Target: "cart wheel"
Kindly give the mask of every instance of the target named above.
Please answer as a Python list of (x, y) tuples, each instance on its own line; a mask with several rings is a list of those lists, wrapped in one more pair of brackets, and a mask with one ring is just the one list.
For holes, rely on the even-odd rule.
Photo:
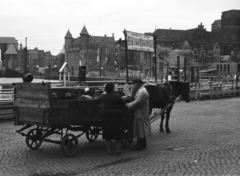
[(78, 149), (78, 141), (76, 137), (72, 134), (67, 134), (62, 138), (61, 145), (61, 149), (63, 153), (66, 157), (70, 157), (75, 155)]
[(42, 131), (38, 129), (31, 129), (28, 133), (26, 137), (26, 143), (29, 148), (35, 150), (33, 149), (37, 149), (41, 146), (42, 142)]
[(130, 133), (128, 129), (126, 129), (123, 133), (123, 137), (121, 141), (121, 142), (124, 147), (128, 147), (132, 144), (133, 138), (132, 134)]
[(91, 126), (87, 131), (86, 133), (86, 137), (88, 140), (88, 141), (92, 142), (96, 140), (98, 137), (100, 129), (99, 128), (95, 126)]

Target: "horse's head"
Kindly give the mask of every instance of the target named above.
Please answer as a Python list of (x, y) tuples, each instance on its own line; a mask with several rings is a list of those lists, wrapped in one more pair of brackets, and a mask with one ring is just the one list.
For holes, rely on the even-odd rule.
[(181, 96), (186, 102), (190, 102), (190, 89), (189, 82), (172, 81), (171, 81), (169, 83), (172, 87), (171, 95), (177, 97), (180, 95), (181, 95)]

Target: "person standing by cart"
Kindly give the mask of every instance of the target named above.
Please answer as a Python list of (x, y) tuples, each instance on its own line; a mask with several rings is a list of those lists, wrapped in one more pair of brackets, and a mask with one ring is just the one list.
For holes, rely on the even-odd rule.
[(121, 149), (122, 129), (122, 112), (125, 108), (124, 103), (121, 96), (117, 93), (114, 92), (114, 84), (112, 83), (107, 83), (104, 89), (106, 93), (100, 95), (96, 100), (100, 103), (100, 107), (102, 104), (103, 114), (102, 112), (103, 120), (103, 139), (105, 139), (106, 140), (107, 152), (110, 156), (112, 154), (111, 149), (111, 140), (116, 140), (116, 149), (117, 155), (121, 155)]
[[(132, 95), (129, 96), (132, 97), (133, 97), (133, 101), (126, 104), (127, 109), (131, 111), (135, 111), (134, 113), (133, 132), (133, 137), (138, 139), (137, 140), (137, 145), (135, 145), (130, 149), (135, 150), (141, 150), (146, 149), (146, 145), (147, 141), (146, 140), (146, 136), (150, 135), (150, 129), (149, 110), (149, 96), (147, 91), (143, 85), (145, 83), (140, 79), (134, 79), (133, 82), (133, 91)], [(128, 96), (129, 97), (123, 97), (123, 99), (126, 99), (130, 97)]]

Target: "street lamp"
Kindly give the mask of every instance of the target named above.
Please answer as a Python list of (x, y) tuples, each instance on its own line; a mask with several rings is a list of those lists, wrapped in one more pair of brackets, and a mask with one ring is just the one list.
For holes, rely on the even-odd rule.
[[(102, 66), (102, 49), (106, 49), (106, 45), (100, 45), (99, 48), (99, 65), (100, 75), (100, 79), (101, 79), (103, 67)], [(104, 64), (104, 68), (106, 65), (107, 64)], [(104, 61), (105, 63), (105, 58)], [(106, 53), (105, 54), (106, 56)]]

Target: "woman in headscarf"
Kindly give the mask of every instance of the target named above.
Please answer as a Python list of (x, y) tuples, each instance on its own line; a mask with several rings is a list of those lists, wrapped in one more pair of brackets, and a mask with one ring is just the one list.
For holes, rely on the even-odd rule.
[(124, 103), (121, 96), (117, 93), (114, 92), (114, 84), (112, 83), (107, 83), (105, 87), (105, 93), (101, 95), (97, 98), (97, 100), (100, 104), (101, 107), (102, 105), (103, 113), (102, 112), (103, 120), (103, 137), (106, 141), (107, 151), (107, 153), (111, 155), (112, 154), (111, 149), (111, 140), (116, 140), (116, 149), (117, 155), (121, 155), (121, 149), (122, 129), (122, 112), (124, 108)]

